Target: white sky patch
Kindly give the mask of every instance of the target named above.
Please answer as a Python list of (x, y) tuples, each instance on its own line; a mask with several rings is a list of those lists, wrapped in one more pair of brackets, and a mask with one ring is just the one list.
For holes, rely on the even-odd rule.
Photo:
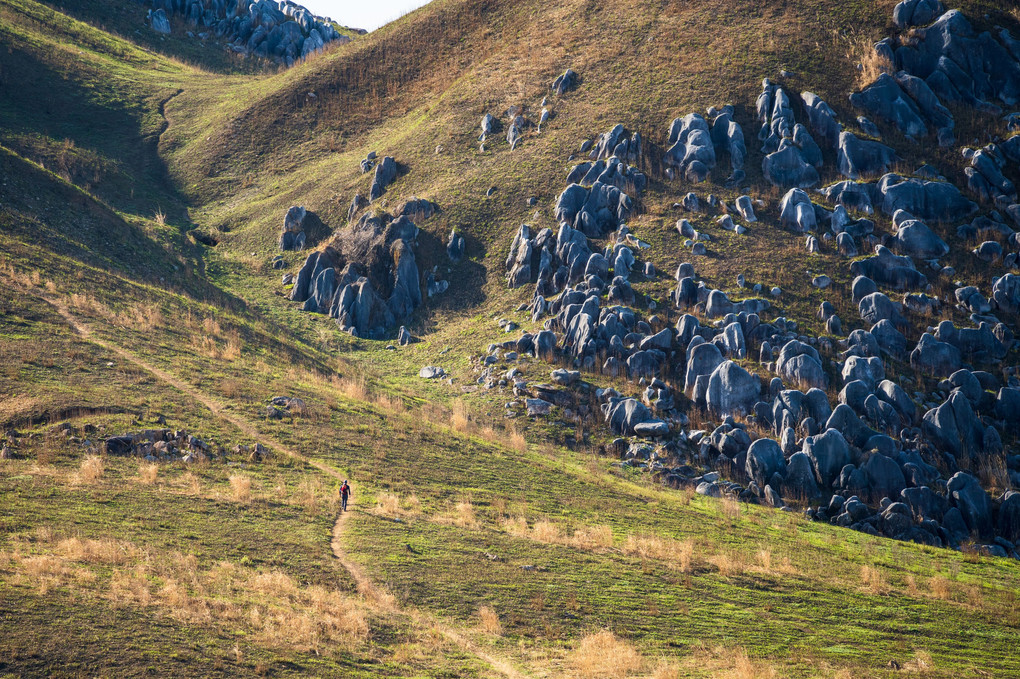
[(427, 3), (431, 0), (295, 0), (305, 6), (317, 15), (330, 17), (340, 24), (355, 28), (361, 28), (371, 31)]

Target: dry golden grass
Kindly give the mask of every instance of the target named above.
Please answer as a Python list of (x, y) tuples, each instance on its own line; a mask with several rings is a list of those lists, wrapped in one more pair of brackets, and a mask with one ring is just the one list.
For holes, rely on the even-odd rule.
[(935, 666), (930, 653), (923, 650), (916, 650), (913, 659), (904, 664), (903, 668), (905, 671), (923, 676), (927, 676), (935, 670)]
[(465, 433), (469, 433), (471, 422), (467, 407), (463, 400), (459, 399), (454, 402), (449, 423), (452, 429), (458, 432)]
[[(301, 586), (289, 575), (280, 571), (258, 572), (223, 561), (207, 569), (201, 569), (194, 555), (143, 552), (131, 543), (109, 539), (99, 540), (68, 538), (52, 544), (52, 533), (46, 533), (54, 552), (23, 557), (16, 553), (2, 552), (0, 563), (14, 572), (14, 579), (38, 586), (41, 594), (46, 594), (58, 587), (72, 586), (80, 593), (90, 592), (110, 600), (116, 605), (151, 607), (180, 622), (245, 626), (266, 646), (317, 653), (330, 649), (347, 649), (366, 640), (369, 629), (362, 605), (336, 591), (319, 586)], [(103, 568), (113, 566), (108, 583), (93, 568)]]
[(574, 526), (569, 533), (564, 526), (545, 519), (538, 519), (530, 529), (525, 518), (519, 516), (502, 519), (501, 526), (506, 532), (516, 537), (533, 540), (547, 544), (556, 544), (589, 551), (602, 551), (613, 547), (613, 537), (612, 528), (607, 524)]
[(861, 569), (861, 573), (860, 577), (863, 589), (877, 595), (884, 595), (891, 590), (883, 573), (875, 567), (868, 565), (864, 565)]
[(723, 514), (729, 521), (733, 522), (740, 518), (741, 508), (739, 501), (735, 498), (729, 495), (726, 495), (721, 500), (721, 505)]
[(677, 664), (664, 660), (662, 660), (653, 670), (650, 676), (650, 679), (680, 679), (681, 673), (681, 669)]
[(519, 431), (512, 431), (509, 436), (507, 443), (510, 449), (520, 453), (523, 453), (527, 451), (527, 440)]
[(688, 574), (692, 573), (694, 569), (694, 544), (689, 540), (678, 541), (653, 535), (639, 536), (629, 535), (623, 543), (622, 551), (626, 554), (642, 558), (664, 561), (669, 568)]
[(378, 394), (374, 401), (378, 407), (392, 414), (399, 414), (405, 412), (406, 407), (403, 399), (397, 396), (386, 394)]
[(242, 504), (250, 504), (252, 497), (251, 489), (252, 483), (250, 478), (246, 476), (238, 474), (232, 474), (229, 478), (233, 499)]
[(581, 526), (575, 528), (569, 539), (569, 544), (577, 548), (592, 551), (610, 549), (613, 545), (613, 537), (612, 528), (608, 525), (603, 524), (601, 525)]
[(200, 495), (202, 491), (201, 482), (200, 478), (193, 471), (189, 471), (181, 476), (181, 481), (186, 491), (187, 492), (192, 495)]
[(939, 574), (930, 578), (928, 585), (928, 592), (934, 597), (938, 599), (949, 601), (953, 600), (953, 582), (943, 575)]
[(155, 462), (143, 462), (139, 464), (138, 471), (138, 478), (140, 483), (147, 485), (151, 485), (155, 483), (158, 477), (159, 467)]
[(741, 648), (734, 651), (732, 660), (733, 665), (731, 670), (727, 673), (722, 675), (734, 679), (772, 679), (778, 676), (778, 672), (773, 668), (769, 666), (757, 663), (750, 658), (745, 650)]
[(544, 519), (535, 522), (531, 530), (530, 537), (537, 541), (552, 544), (560, 543), (563, 539), (563, 535), (558, 525), (550, 521)]
[(105, 470), (105, 462), (101, 456), (89, 454), (85, 456), (81, 463), (79, 470), (73, 473), (71, 477), (73, 483), (77, 485), (92, 485), (98, 483), (103, 477)]
[(479, 616), (482, 628), (488, 633), (497, 636), (501, 636), (503, 631), (502, 624), (497, 613), (491, 606), (484, 605), (479, 608)]
[(613, 679), (626, 677), (638, 671), (642, 663), (642, 658), (634, 646), (607, 630), (586, 634), (578, 643), (571, 655), (571, 663), (574, 671), (571, 676), (587, 679)]
[(353, 400), (364, 401), (368, 399), (368, 388), (364, 376), (359, 375), (336, 378), (336, 386), (345, 396)]
[(122, 564), (139, 556), (140, 552), (133, 544), (126, 542), (110, 539), (102, 539), (98, 540), (73, 537), (61, 540), (56, 546), (56, 552), (68, 560), (96, 564)]
[(372, 512), (378, 515), (391, 517), (411, 515), (417, 515), (421, 513), (421, 509), (419, 500), (415, 494), (403, 499), (396, 493), (383, 492), (377, 495), (376, 504)]
[(456, 504), (453, 511), (453, 521), (454, 525), (464, 528), (476, 528), (478, 525), (478, 520), (473, 506), (470, 500), (465, 500)]
[(741, 555), (736, 552), (722, 551), (712, 555), (708, 559), (709, 563), (715, 566), (721, 576), (729, 578), (744, 573), (746, 566)]

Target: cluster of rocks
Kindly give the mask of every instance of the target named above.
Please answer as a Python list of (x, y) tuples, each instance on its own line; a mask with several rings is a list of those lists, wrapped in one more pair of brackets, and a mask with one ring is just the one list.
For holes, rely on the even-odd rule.
[(977, 33), (964, 15), (958, 10), (945, 11), (940, 0), (903, 0), (894, 9), (894, 20), (900, 28), (914, 27), (908, 35), (886, 38), (874, 45), (876, 54), (894, 72), (883, 74), (872, 84), (849, 97), (853, 106), (895, 126), (906, 137), (922, 137), (935, 130), (940, 146), (953, 146), (954, 117), (944, 103), (964, 104), (985, 112), (998, 113), (1000, 109), (995, 101), (1011, 106), (1020, 101), (1020, 40), (1014, 39), (1007, 29), (998, 28), (995, 35), (989, 32)]
[(731, 173), (726, 184), (734, 186), (745, 178), (744, 165), (747, 153), (742, 127), (733, 119), (734, 106), (728, 105), (719, 110), (710, 108), (707, 114), (713, 119), (710, 127), (706, 118), (696, 113), (674, 119), (669, 126), (667, 143), (668, 149), (663, 158), (667, 178), (681, 177), (692, 184), (705, 181), (717, 164), (717, 158), (725, 153), (730, 157)]
[[(239, 53), (252, 54), (291, 66), (295, 61), (321, 51), (326, 45), (335, 41), (346, 42), (351, 39), (339, 33), (330, 19), (316, 16), (304, 7), (288, 0), (255, 0), (251, 2), (230, 2), (226, 0), (149, 0), (155, 9), (149, 11), (148, 21), (153, 30), (167, 34), (171, 32), (170, 16), (180, 16), (192, 26), (207, 28), (218, 37), (229, 41), (231, 50)], [(207, 35), (200, 32), (199, 37)]]
[[(764, 156), (762, 163), (763, 176), (773, 185), (787, 188), (792, 187), (809, 188), (818, 184), (820, 180), (818, 170), (823, 164), (822, 151), (804, 124), (797, 123), (791, 101), (786, 91), (766, 78), (762, 82), (763, 89), (756, 102), (757, 117), (762, 124), (759, 135)], [(808, 105), (807, 110), (817, 118), (823, 115), (835, 116), (829, 108), (812, 100), (815, 106)]]
[(296, 276), (286, 275), (285, 282), (293, 282), (290, 299), (301, 303), (304, 311), (330, 315), (345, 332), (359, 337), (381, 339), (400, 321), (409, 317), (422, 302), (421, 275), (415, 257), (418, 228), (406, 215), (395, 218), (383, 212), (370, 211), (363, 214), (357, 222), (337, 232), (328, 246), (321, 250), (310, 253)]
[(235, 456), (251, 462), (263, 461), (270, 456), (269, 450), (258, 441), (252, 445), (236, 445), (230, 450), (223, 446), (213, 445), (183, 430), (159, 429), (148, 429), (106, 438), (103, 444), (103, 452), (109, 455), (120, 456), (137, 456), (151, 462), (170, 462), (195, 463), (213, 460), (226, 461), (231, 453)]
[(307, 237), (304, 228), (304, 223), (309, 213), (304, 206), (290, 206), (285, 215), (283, 228), (279, 242), (279, 249), (283, 251), (299, 251), (304, 249)]
[(841, 181), (821, 189), (820, 193), (829, 201), (847, 210), (873, 214), (877, 211), (891, 217), (899, 210), (903, 210), (919, 219), (936, 222), (958, 221), (971, 215), (978, 210), (978, 206), (966, 198), (954, 184), (945, 181), (928, 179), (921, 176), (905, 177), (889, 172), (874, 182)]

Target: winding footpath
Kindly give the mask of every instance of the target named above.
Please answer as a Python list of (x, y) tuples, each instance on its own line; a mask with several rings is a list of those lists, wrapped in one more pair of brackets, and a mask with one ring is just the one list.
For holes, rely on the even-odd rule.
[[(144, 370), (205, 406), (215, 415), (253, 439), (263, 440), (276, 450), (304, 463), (331, 477), (338, 479), (346, 478), (341, 472), (328, 465), (301, 454), (272, 437), (260, 432), (250, 423), (229, 412), (224, 403), (121, 347), (93, 334), (90, 328), (73, 315), (66, 305), (56, 297), (19, 285), (24, 290), (51, 306), (77, 334), (86, 340), (114, 354), (124, 360)], [(351, 560), (344, 549), (343, 532), (353, 512), (341, 512), (334, 525), (331, 546), (333, 554), (343, 568), (350, 573), (360, 594), (367, 602), (384, 611), (406, 615), (416, 622), (432, 628), (467, 654), (477, 657), (507, 679), (524, 679), (528, 676), (515, 669), (511, 662), (482, 650), (470, 640), (466, 631), (446, 624), (440, 618), (412, 607), (400, 607), (393, 596), (371, 581), (360, 565)]]

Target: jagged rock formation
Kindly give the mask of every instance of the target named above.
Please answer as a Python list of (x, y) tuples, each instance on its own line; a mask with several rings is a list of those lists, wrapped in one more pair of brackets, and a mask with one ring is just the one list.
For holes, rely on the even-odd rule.
[(303, 303), (303, 310), (330, 315), (343, 330), (361, 337), (380, 339), (385, 337), (390, 329), (409, 316), (422, 303), (421, 276), (414, 254), (418, 229), (406, 215), (394, 219), (385, 213), (367, 212), (355, 223), (338, 232), (326, 248), (310, 254), (296, 276), (291, 295), (291, 300)]
[(283, 251), (294, 250), (302, 250), (306, 242), (306, 236), (303, 225), (308, 213), (306, 209), (302, 206), (292, 206), (288, 210), (285, 216), (283, 228), (279, 243), (279, 249)]
[(331, 20), (314, 15), (304, 7), (289, 0), (256, 0), (250, 3), (243, 0), (149, 0), (154, 8), (149, 17), (151, 27), (158, 32), (169, 33), (171, 29), (169, 16), (179, 16), (191, 26), (208, 28), (217, 36), (230, 42), (231, 49), (240, 53), (257, 55), (290, 66), (297, 60), (320, 51), (330, 42), (346, 42), (350, 39), (336, 30)]

